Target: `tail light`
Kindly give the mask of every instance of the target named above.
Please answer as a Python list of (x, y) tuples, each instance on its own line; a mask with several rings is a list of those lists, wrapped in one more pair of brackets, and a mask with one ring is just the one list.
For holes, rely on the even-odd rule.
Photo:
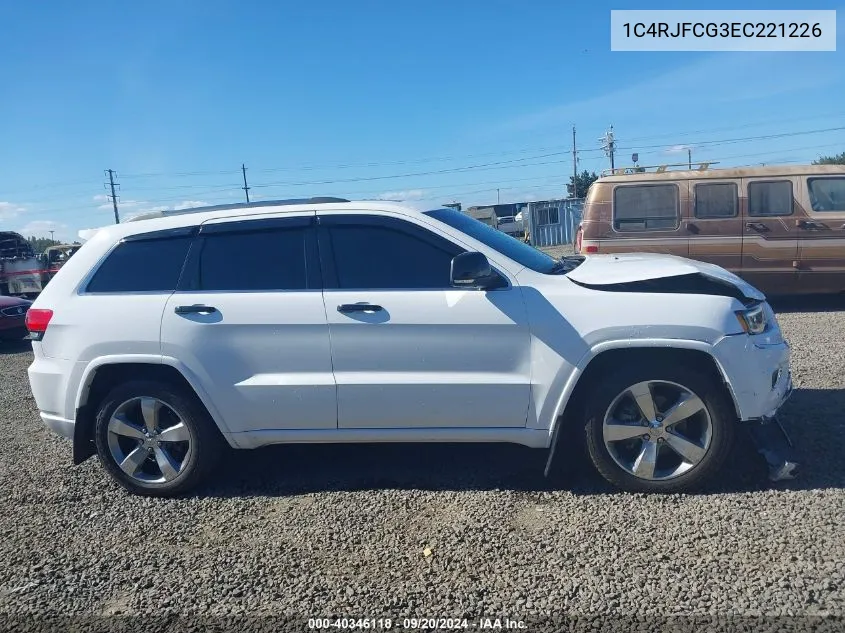
[(598, 246), (594, 245), (589, 245), (585, 247), (584, 252), (587, 253), (598, 253), (599, 251)]
[(53, 315), (53, 311), (48, 309), (29, 309), (26, 316), (26, 326), (31, 335), (31, 339), (37, 341), (42, 340), (51, 319)]

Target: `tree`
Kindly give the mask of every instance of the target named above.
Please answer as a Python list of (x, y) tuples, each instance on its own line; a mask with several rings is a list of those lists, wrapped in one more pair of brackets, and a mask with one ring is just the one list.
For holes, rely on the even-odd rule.
[(61, 242), (44, 237), (39, 237), (29, 236), (28, 240), (32, 246), (33, 250), (37, 253), (41, 253), (45, 251), (47, 247), (60, 244)]
[(591, 184), (598, 179), (598, 175), (594, 172), (591, 173), (585, 170), (580, 175), (570, 177), (570, 182), (567, 186), (567, 192), (569, 197), (580, 198), (586, 197), (587, 192)]
[(817, 160), (813, 161), (813, 165), (845, 165), (845, 151), (839, 154), (834, 156), (822, 156)]

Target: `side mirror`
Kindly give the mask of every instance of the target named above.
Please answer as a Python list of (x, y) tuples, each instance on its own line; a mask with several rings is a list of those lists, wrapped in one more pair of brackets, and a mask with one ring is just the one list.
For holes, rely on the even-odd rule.
[(485, 255), (479, 252), (468, 252), (457, 255), (452, 259), (450, 280), (453, 287), (489, 289), (502, 286), (501, 279), (492, 269)]

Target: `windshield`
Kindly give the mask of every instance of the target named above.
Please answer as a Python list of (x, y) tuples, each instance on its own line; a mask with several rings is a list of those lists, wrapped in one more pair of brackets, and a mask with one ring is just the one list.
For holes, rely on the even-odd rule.
[(438, 209), (424, 213), (470, 236), (509, 258), (534, 271), (546, 274), (557, 272), (559, 267), (558, 260), (511, 236), (453, 209)]

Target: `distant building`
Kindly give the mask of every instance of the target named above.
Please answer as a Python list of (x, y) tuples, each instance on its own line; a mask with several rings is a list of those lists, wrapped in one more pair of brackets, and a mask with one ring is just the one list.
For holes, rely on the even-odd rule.
[(489, 207), (471, 207), (467, 209), (465, 213), (471, 217), (484, 223), (494, 228), (498, 228), (497, 216), (493, 207), (487, 206)]

